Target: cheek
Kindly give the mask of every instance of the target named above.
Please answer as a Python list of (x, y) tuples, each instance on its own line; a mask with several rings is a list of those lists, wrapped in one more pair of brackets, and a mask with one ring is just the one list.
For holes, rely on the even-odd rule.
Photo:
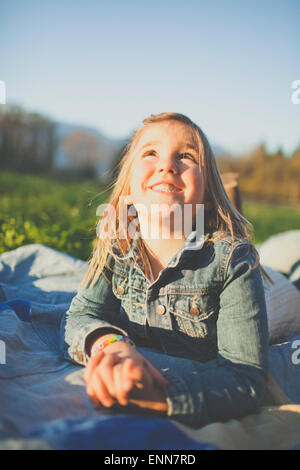
[(131, 193), (138, 193), (143, 190), (144, 186), (147, 182), (147, 181), (151, 174), (151, 168), (149, 164), (148, 165), (144, 163), (140, 163), (135, 165), (132, 169), (130, 179)]
[(194, 202), (201, 203), (203, 202), (205, 190), (204, 177), (203, 173), (202, 173), (197, 169), (193, 170), (192, 170), (188, 176), (186, 183), (191, 197), (194, 201)]
[(140, 183), (141, 173), (139, 169), (138, 165), (135, 164), (132, 168), (131, 170), (130, 177), (130, 182), (131, 192), (135, 192)]

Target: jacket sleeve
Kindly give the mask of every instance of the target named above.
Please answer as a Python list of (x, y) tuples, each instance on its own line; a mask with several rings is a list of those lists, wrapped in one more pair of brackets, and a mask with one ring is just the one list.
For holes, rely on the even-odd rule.
[(80, 288), (73, 299), (69, 308), (62, 318), (60, 328), (60, 348), (65, 358), (80, 364), (85, 365), (89, 359), (86, 348), (86, 341), (89, 336), (99, 330), (99, 336), (101, 336), (101, 329), (107, 328), (111, 328), (119, 334), (127, 335), (126, 331), (118, 326), (118, 321), (121, 302), (114, 295), (111, 287), (112, 275), (111, 271), (105, 268), (105, 274), (108, 279), (108, 281), (102, 273), (93, 287)]
[(190, 361), (190, 365), (182, 369), (180, 373), (172, 371), (170, 375), (164, 374), (169, 382), (167, 389), (168, 415), (186, 424), (197, 427), (216, 421), (225, 421), (232, 418), (239, 418), (245, 415), (256, 411), (263, 397), (266, 383), (268, 354), (268, 325), (263, 284), (259, 267), (253, 269), (255, 257), (249, 248), (249, 244), (244, 242), (236, 247), (225, 270), (225, 277), (220, 297), (219, 313), (217, 324), (218, 353), (216, 359), (205, 363)]

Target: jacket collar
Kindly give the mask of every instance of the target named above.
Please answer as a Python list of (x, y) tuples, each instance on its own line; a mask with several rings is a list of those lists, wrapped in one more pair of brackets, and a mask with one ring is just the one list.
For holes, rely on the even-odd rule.
[[(206, 239), (208, 236), (204, 234), (200, 235), (193, 229), (188, 236), (180, 249), (174, 256), (167, 266), (172, 267), (178, 266), (177, 265), (183, 256), (189, 251), (198, 251), (202, 249)], [(125, 255), (122, 259), (132, 259), (137, 260), (138, 256), (137, 240), (133, 240)]]

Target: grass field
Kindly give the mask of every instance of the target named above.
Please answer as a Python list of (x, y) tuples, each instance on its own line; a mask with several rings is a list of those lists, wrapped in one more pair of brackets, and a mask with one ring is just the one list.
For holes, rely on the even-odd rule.
[(263, 203), (244, 201), (243, 206), (243, 210), (245, 217), (253, 224), (255, 231), (255, 237), (254, 241), (258, 244), (261, 243), (274, 234), (290, 230), (300, 230), (300, 209), (292, 208), (294, 207), (274, 205)]
[[(94, 181), (73, 182), (42, 176), (23, 175), (18, 173), (2, 172), (0, 176), (0, 253), (11, 250), (27, 244), (40, 243), (79, 258), (86, 260), (90, 254), (95, 233), (96, 217), (96, 208), (107, 199), (108, 193), (104, 187)], [(300, 229), (300, 210), (289, 207), (274, 206), (255, 202), (245, 201), (243, 205), (245, 217), (254, 225), (255, 233), (254, 243), (261, 243), (273, 234), (292, 229)]]

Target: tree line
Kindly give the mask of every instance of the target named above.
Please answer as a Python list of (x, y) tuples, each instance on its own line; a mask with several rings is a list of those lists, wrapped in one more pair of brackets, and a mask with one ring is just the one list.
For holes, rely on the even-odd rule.
[(273, 203), (278, 203), (300, 205), (300, 146), (295, 150), (291, 156), (286, 156), (281, 149), (274, 153), (269, 153), (266, 148), (265, 144), (261, 143), (254, 150), (247, 155), (238, 157), (227, 156), (218, 160), (218, 163), (221, 173), (235, 173), (238, 177), (240, 188), (242, 195), (250, 199), (267, 201)]
[(5, 109), (0, 107), (0, 169), (31, 173), (45, 173), (63, 177), (69, 179), (79, 179), (94, 178), (100, 180), (106, 180), (110, 178), (109, 172), (111, 167), (121, 151), (118, 144), (108, 142), (92, 130), (79, 126), (62, 125), (38, 113), (29, 112), (17, 105), (7, 105)]
[(0, 106), (0, 169), (6, 170), (23, 171), (31, 173), (41, 172), (51, 170), (54, 165), (54, 157), (56, 146), (55, 123), (50, 119), (38, 113), (24, 111), (21, 107), (14, 105), (6, 106), (5, 113)]

